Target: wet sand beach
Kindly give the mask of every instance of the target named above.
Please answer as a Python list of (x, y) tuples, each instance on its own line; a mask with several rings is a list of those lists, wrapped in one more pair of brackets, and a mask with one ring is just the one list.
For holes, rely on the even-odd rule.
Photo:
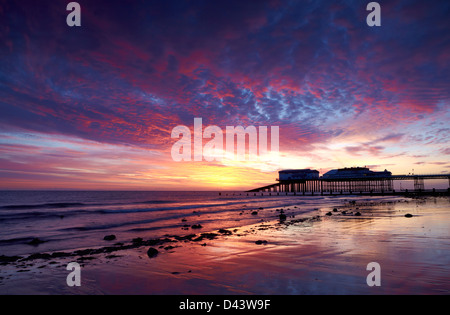
[[(393, 197), (377, 198), (360, 198), (351, 196), (347, 199), (337, 199), (333, 204), (319, 205), (311, 211), (301, 212), (300, 206), (244, 209), (235, 212), (236, 217), (250, 216), (263, 218), (258, 222), (244, 225), (239, 220), (221, 227), (205, 224), (196, 228), (178, 229), (179, 233), (148, 239), (137, 233), (132, 241), (123, 241), (119, 238), (112, 244), (101, 247), (18, 256), (10, 259), (4, 254), (0, 274), (0, 294), (7, 294), (220, 294), (257, 294), (278, 295), (315, 294), (450, 294), (450, 203), (447, 197), (431, 197), (418, 199)], [(70, 287), (66, 284), (67, 264), (74, 261), (81, 265), (81, 287)], [(366, 279), (370, 272), (366, 266), (371, 262), (377, 262), (381, 268), (381, 286), (368, 286)], [(155, 255), (149, 255), (149, 248), (154, 248)]]

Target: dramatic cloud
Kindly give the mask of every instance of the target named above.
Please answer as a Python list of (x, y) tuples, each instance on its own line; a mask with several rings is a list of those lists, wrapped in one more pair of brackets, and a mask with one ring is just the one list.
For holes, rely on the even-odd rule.
[[(65, 2), (56, 1), (4, 0), (0, 2), (0, 178), (18, 181), (17, 187), (32, 187), (39, 182), (59, 181), (68, 187), (81, 187), (80, 183), (94, 178), (111, 187), (172, 188), (188, 183), (197, 173), (196, 181), (205, 189), (210, 184), (203, 170), (222, 176), (233, 171), (247, 179), (244, 169), (255, 179), (246, 181), (248, 189), (258, 181), (273, 181), (275, 168), (256, 163), (229, 165), (203, 162), (179, 163), (171, 161), (170, 150), (175, 140), (169, 136), (176, 125), (185, 125), (192, 129), (194, 117), (202, 117), (204, 126), (280, 126), (280, 143), (281, 167), (311, 167), (322, 169), (353, 165), (380, 165), (380, 158), (400, 172), (405, 166), (424, 161), (421, 156), (433, 156), (434, 161), (448, 159), (450, 84), (450, 3), (446, 1), (425, 2), (401, 0), (381, 2), (382, 27), (369, 27), (366, 23), (366, 3), (362, 1), (240, 1), (236, 0), (160, 1), (79, 1), (82, 9), (82, 27), (67, 27)], [(440, 171), (439, 164), (418, 164), (428, 172)], [(146, 179), (153, 178), (165, 178), (163, 187)], [(117, 159), (117, 149), (124, 158)]]

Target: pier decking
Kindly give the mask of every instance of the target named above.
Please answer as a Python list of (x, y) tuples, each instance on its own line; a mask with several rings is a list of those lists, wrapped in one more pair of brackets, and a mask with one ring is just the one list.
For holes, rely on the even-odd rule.
[[(376, 193), (389, 194), (402, 193), (394, 189), (394, 182), (401, 180), (414, 180), (414, 188), (413, 192), (422, 193), (426, 192), (424, 183), (426, 179), (448, 179), (450, 187), (450, 174), (427, 174), (425, 175), (394, 175), (383, 177), (378, 177), (366, 178), (362, 177), (348, 178), (326, 178), (308, 179), (280, 180), (276, 183), (250, 190), (247, 192), (274, 192), (299, 193), (304, 195), (325, 194), (372, 194)], [(403, 193), (411, 193), (411, 191), (405, 190)], [(450, 188), (443, 192), (448, 193)], [(433, 189), (428, 192), (437, 192)]]

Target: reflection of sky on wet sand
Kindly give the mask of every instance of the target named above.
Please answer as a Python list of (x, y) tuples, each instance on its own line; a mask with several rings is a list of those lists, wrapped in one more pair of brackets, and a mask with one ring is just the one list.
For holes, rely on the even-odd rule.
[[(319, 294), (323, 293), (340, 294), (370, 294), (374, 293), (389, 294), (428, 294), (449, 293), (450, 283), (448, 262), (450, 261), (450, 245), (448, 201), (441, 200), (435, 204), (432, 200), (426, 203), (415, 202), (359, 207), (362, 217), (336, 215), (322, 218), (320, 222), (296, 224), (281, 230), (268, 229), (242, 237), (227, 237), (225, 241), (215, 241), (205, 247), (191, 248), (196, 253), (188, 258), (199, 257), (195, 273), (189, 273), (186, 280), (199, 277), (213, 281), (216, 292), (236, 293), (240, 292), (266, 294)], [(381, 265), (381, 287), (367, 287), (366, 278), (370, 271), (366, 271), (367, 264), (374, 261)], [(261, 239), (268, 240), (268, 245), (255, 245), (254, 241)], [(405, 213), (412, 213), (414, 218), (404, 218)], [(196, 293), (206, 293), (200, 286)], [(174, 289), (183, 291), (183, 286)]]
[[(440, 199), (434, 203), (432, 199), (426, 203), (412, 201), (380, 205), (360, 206), (358, 210), (363, 214), (359, 217), (335, 214), (330, 217), (323, 216), (321, 221), (297, 223), (286, 228), (265, 228), (264, 223), (242, 228), (233, 235), (205, 242), (206, 246), (194, 243), (186, 244), (168, 253), (162, 252), (157, 259), (147, 260), (144, 249), (138, 254), (127, 256), (127, 265), (117, 265), (116, 281), (112, 283), (109, 277), (103, 278), (107, 294), (125, 291), (164, 294), (448, 294), (450, 290), (449, 263), (450, 259), (449, 210), (448, 200)], [(381, 287), (368, 287), (365, 279), (370, 272), (366, 270), (367, 264), (374, 261), (381, 265)], [(267, 240), (267, 245), (255, 245), (256, 240)], [(413, 218), (404, 218), (405, 213), (413, 213)], [(243, 230), (254, 233), (242, 234)], [(97, 278), (99, 273), (91, 273)]]

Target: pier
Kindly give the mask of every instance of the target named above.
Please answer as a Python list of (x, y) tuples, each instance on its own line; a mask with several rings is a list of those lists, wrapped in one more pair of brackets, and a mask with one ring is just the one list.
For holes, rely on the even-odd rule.
[[(247, 191), (250, 192), (262, 192), (291, 193), (303, 195), (313, 195), (364, 194), (407, 194), (411, 193), (420, 194), (426, 194), (431, 193), (448, 195), (450, 193), (450, 174), (429, 174), (425, 175), (397, 175), (370, 177), (356, 177), (334, 178), (325, 178), (287, 179), (277, 179), (277, 183), (272, 184)], [(448, 179), (449, 183), (449, 188), (446, 190), (425, 189), (425, 179)], [(394, 181), (409, 180), (414, 181), (414, 190), (395, 191), (394, 187)]]

